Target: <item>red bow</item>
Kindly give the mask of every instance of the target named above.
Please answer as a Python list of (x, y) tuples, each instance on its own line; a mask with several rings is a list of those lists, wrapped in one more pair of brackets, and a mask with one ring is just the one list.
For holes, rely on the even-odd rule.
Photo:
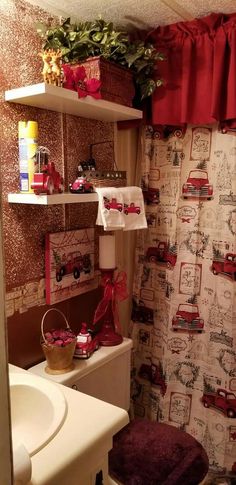
[(101, 95), (100, 90), (101, 86), (101, 82), (95, 78), (87, 79), (86, 72), (84, 66), (80, 66), (74, 69), (73, 69), (68, 65), (62, 65), (65, 79), (64, 78), (63, 87), (77, 91), (79, 98), (83, 98), (89, 95), (97, 99), (101, 99)]
[(182, 218), (182, 222), (185, 222), (190, 223), (190, 218)]
[(107, 313), (108, 308), (111, 301), (115, 329), (117, 333), (121, 333), (118, 311), (117, 305), (119, 301), (122, 301), (128, 298), (127, 285), (127, 274), (123, 271), (116, 274), (116, 278), (112, 281), (109, 277), (105, 282), (104, 294), (102, 299), (100, 303), (99, 303), (95, 312), (93, 323), (94, 325)]
[(75, 85), (74, 75), (73, 71), (70, 66), (71, 65), (65, 64), (62, 65), (63, 75), (64, 73), (63, 82), (63, 87), (67, 89), (76, 90)]

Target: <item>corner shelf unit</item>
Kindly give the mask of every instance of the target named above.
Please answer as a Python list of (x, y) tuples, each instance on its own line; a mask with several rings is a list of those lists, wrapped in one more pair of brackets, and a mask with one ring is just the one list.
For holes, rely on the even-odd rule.
[(115, 103), (101, 99), (97, 100), (90, 96), (80, 99), (75, 91), (43, 83), (42, 83), (32, 85), (14, 89), (5, 92), (5, 101), (22, 104), (25, 105), (69, 114), (73, 115), (102, 121), (111, 122), (142, 119), (142, 111)]
[(13, 203), (37, 205), (51, 205), (60, 204), (77, 203), (98, 202), (98, 197), (97, 193), (91, 193), (79, 194), (67, 193), (47, 195), (41, 194), (43, 195), (36, 195), (33, 193), (25, 193), (27, 194), (19, 193), (8, 193), (8, 202)]

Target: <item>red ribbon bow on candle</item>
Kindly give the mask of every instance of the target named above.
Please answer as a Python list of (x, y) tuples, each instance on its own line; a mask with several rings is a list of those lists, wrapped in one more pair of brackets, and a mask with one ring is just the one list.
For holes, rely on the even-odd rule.
[(102, 299), (98, 305), (95, 312), (93, 324), (95, 325), (102, 317), (104, 317), (108, 309), (110, 303), (111, 301), (115, 329), (117, 333), (121, 334), (121, 329), (119, 320), (118, 309), (117, 305), (119, 301), (122, 301), (128, 298), (127, 285), (127, 274), (123, 271), (118, 273), (113, 281), (109, 278), (106, 279), (104, 285), (104, 294)]

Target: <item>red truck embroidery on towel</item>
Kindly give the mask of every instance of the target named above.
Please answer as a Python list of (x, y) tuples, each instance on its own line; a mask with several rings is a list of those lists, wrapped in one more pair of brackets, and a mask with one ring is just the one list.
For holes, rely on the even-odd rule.
[(127, 216), (129, 213), (133, 213), (140, 214), (141, 210), (139, 206), (135, 206), (135, 204), (134, 203), (130, 203), (130, 205), (126, 204), (124, 204), (124, 212)]
[(122, 212), (123, 208), (123, 204), (119, 203), (116, 198), (112, 198), (110, 201), (108, 198), (104, 197), (104, 207), (108, 210), (112, 209), (115, 210), (119, 210), (117, 211)]

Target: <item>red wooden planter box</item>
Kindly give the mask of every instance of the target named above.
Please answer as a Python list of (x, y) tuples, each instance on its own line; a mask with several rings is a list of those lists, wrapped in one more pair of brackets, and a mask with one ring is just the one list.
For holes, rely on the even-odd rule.
[[(101, 81), (101, 95), (102, 99), (124, 105), (132, 108), (132, 101), (135, 94), (135, 90), (132, 72), (129, 70), (112, 62), (108, 61), (101, 57), (91, 57), (79, 64), (80, 66), (84, 66), (86, 73), (88, 79), (95, 78)], [(77, 65), (71, 65), (72, 69), (78, 67), (78, 63)]]

